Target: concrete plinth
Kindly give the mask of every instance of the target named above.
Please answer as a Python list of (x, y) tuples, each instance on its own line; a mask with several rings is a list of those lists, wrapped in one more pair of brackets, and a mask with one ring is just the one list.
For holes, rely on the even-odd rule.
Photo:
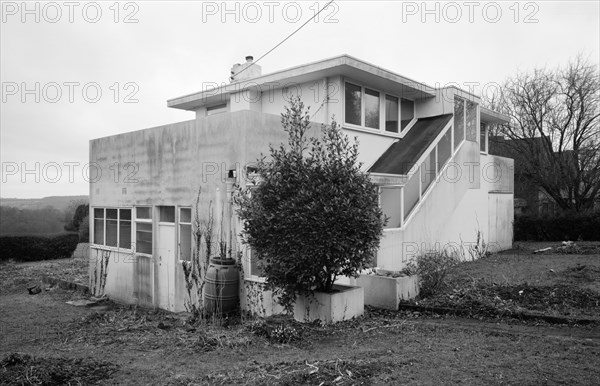
[(410, 276), (402, 276), (398, 277), (382, 276), (374, 274), (362, 275), (355, 279), (351, 279), (352, 284), (362, 287), (364, 290), (364, 304), (387, 309), (397, 310), (400, 300), (406, 300), (414, 298), (418, 295), (418, 278), (416, 275)]
[(354, 286), (334, 285), (333, 288), (334, 292), (330, 293), (316, 292), (314, 298), (308, 299), (302, 296), (298, 296), (294, 308), (294, 317), (297, 321), (304, 322), (311, 322), (318, 319), (327, 323), (333, 323), (354, 318), (363, 314), (364, 310), (364, 292), (363, 288)]

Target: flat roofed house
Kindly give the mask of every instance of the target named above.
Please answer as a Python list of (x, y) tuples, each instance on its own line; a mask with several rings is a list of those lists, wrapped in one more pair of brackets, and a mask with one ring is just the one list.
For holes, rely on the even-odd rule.
[[(334, 116), (348, 135), (359, 139), (360, 162), (380, 189), (380, 205), (389, 218), (376, 259), (378, 268), (395, 271), (403, 268), (409, 259), (426, 250), (454, 247), (463, 249), (465, 243), (475, 242), (478, 231), (495, 250), (511, 248), (512, 241), (513, 201), (513, 161), (486, 153), (490, 125), (508, 122), (508, 117), (482, 107), (478, 97), (455, 87), (436, 89), (350, 56), (343, 55), (263, 75), (251, 57), (232, 68), (230, 81), (196, 93), (168, 100), (168, 107), (195, 112), (195, 119), (92, 140), (90, 144), (90, 162), (99, 170), (108, 171), (117, 164), (121, 169), (120, 178), (96, 178), (90, 184), (92, 259), (108, 259), (104, 290), (110, 297), (124, 302), (150, 305), (174, 311), (182, 311), (187, 295), (181, 262), (190, 259), (193, 247), (192, 228), (197, 208), (201, 218), (205, 218), (211, 201), (216, 224), (227, 223), (227, 240), (236, 240), (241, 225), (231, 209), (230, 196), (232, 185), (251, 183), (251, 166), (262, 153), (267, 153), (269, 144), (286, 142), (286, 134), (281, 127), (280, 116), (291, 95), (299, 95), (310, 110), (314, 135)], [(251, 252), (239, 240), (230, 244), (243, 255), (242, 307), (250, 307), (243, 292), (252, 284), (263, 281)], [(267, 292), (262, 297), (264, 315), (280, 311)], [(199, 187), (203, 191), (196, 209)]]

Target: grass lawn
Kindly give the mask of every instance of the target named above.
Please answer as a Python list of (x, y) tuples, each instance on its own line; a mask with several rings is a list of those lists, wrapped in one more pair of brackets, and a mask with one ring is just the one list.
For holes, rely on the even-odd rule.
[[(367, 308), (365, 315), (359, 319), (330, 326), (298, 324), (286, 316), (264, 319), (235, 318), (190, 324), (184, 315), (107, 303), (94, 307), (73, 307), (65, 302), (83, 297), (79, 293), (46, 287), (39, 295), (27, 295), (26, 285), (51, 269), (55, 275), (83, 275), (87, 265), (73, 262), (54, 261), (35, 264), (0, 264), (0, 362), (0, 384), (95, 384), (233, 385), (338, 385), (443, 384), (584, 385), (597, 384), (600, 374), (600, 325), (579, 326), (511, 323), (398, 311), (385, 311)], [(533, 255), (523, 247), (518, 250), (463, 264), (450, 277), (453, 282), (480, 280), (500, 285), (517, 286), (526, 282), (535, 287), (563, 284), (596, 292), (599, 255)], [(577, 273), (570, 274), (577, 265), (591, 268), (577, 269)]]
[[(524, 312), (567, 317), (600, 319), (600, 243), (583, 243), (575, 248), (564, 252), (557, 248), (561, 243), (517, 243), (515, 249), (496, 254), (474, 261), (460, 263), (449, 272), (447, 279), (448, 286), (438, 294), (417, 302), (422, 305), (451, 307), (471, 310), (474, 314), (489, 314), (495, 310), (499, 312)], [(533, 251), (552, 245), (553, 250), (537, 254)]]

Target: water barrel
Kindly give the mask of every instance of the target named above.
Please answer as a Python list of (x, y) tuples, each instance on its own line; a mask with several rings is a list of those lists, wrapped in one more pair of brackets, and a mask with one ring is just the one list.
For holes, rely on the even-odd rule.
[(204, 303), (206, 312), (210, 314), (216, 313), (221, 314), (226, 314), (236, 310), (238, 306), (239, 292), (239, 271), (235, 264), (235, 259), (230, 259), (212, 258), (207, 271), (204, 290)]

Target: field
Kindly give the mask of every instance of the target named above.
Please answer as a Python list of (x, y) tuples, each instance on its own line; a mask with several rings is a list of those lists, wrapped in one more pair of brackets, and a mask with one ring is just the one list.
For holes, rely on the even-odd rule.
[[(186, 316), (104, 302), (92, 307), (74, 307), (65, 302), (84, 298), (82, 294), (44, 285), (41, 294), (28, 295), (25, 286), (52, 270), (56, 277), (80, 277), (85, 274), (85, 263), (62, 261), (0, 265), (0, 306), (1, 310), (0, 379), (2, 384), (41, 384), (43, 380), (66, 383), (202, 385), (207, 384), (289, 385), (428, 384), (508, 384), (521, 385), (554, 384), (585, 385), (596, 384), (600, 376), (600, 323), (583, 325), (571, 324), (559, 325), (536, 321), (523, 322), (514, 318), (485, 317), (465, 318), (407, 311), (386, 311), (368, 308), (360, 319), (329, 326), (316, 323), (304, 325), (282, 316), (263, 320), (239, 316), (231, 318), (191, 323)], [(450, 277), (452, 283), (481, 281), (493, 286), (522, 286), (526, 281), (532, 289), (560, 284), (598, 292), (597, 270), (600, 254), (555, 254), (533, 255), (525, 244), (520, 249), (461, 265)], [(570, 311), (593, 318), (597, 316), (597, 308), (591, 307), (580, 310), (575, 307)], [(543, 306), (536, 312), (560, 314), (564, 309)], [(571, 275), (573, 267), (584, 267)]]

